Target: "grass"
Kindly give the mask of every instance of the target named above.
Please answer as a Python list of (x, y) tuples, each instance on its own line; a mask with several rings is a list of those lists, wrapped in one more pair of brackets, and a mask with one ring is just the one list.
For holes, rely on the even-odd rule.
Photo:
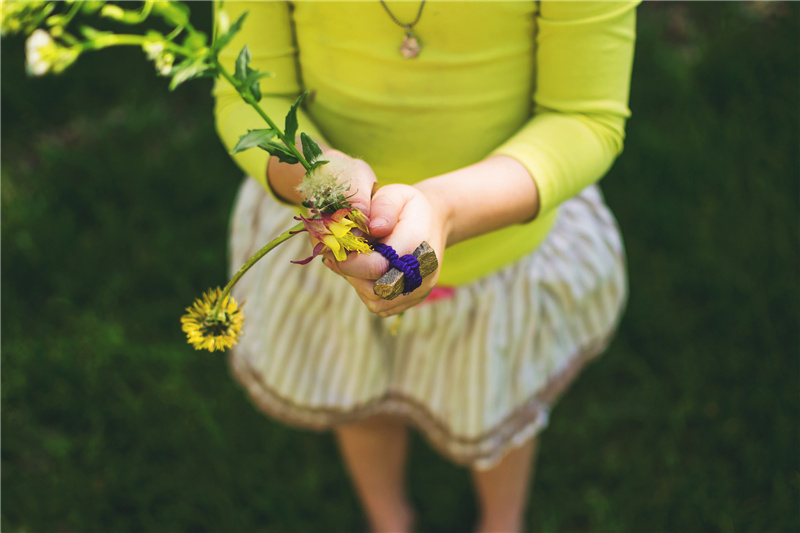
[[(226, 220), (241, 177), (213, 131), (209, 83), (193, 82), (170, 94), (139, 53), (97, 52), (58, 78), (30, 79), (23, 75), (23, 42), (11, 39), (2, 45), (2, 530), (6, 532), (173, 531), (359, 531), (365, 523), (329, 435), (293, 430), (260, 415), (230, 378), (224, 358), (197, 353), (187, 348), (177, 322), (183, 308), (202, 290), (225, 279)], [(602, 184), (626, 238), (632, 294), (621, 330), (606, 357), (590, 368), (554, 411), (550, 428), (544, 433), (528, 524), (533, 531), (584, 531), (795, 531), (800, 525), (798, 302), (798, 185), (800, 6), (790, 3), (643, 4), (625, 152)], [(445, 462), (416, 437), (408, 481), (420, 516), (420, 531), (468, 531), (476, 515), (467, 472)], [(194, 6), (198, 20), (208, 16), (206, 6)]]

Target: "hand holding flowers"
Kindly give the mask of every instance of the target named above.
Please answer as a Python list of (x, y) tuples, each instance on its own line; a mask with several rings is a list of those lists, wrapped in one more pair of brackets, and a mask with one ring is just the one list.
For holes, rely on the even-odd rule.
[[(427, 241), (440, 259), (446, 244), (450, 226), (447, 214), (440, 209), (445, 205), (416, 187), (397, 184), (383, 186), (374, 193), (369, 206), (370, 217), (369, 228), (370, 235), (391, 246), (401, 255), (410, 253), (423, 241)], [(424, 301), (437, 282), (439, 270), (422, 279), (422, 285), (411, 293), (392, 300), (384, 300), (375, 295), (372, 285), (388, 270), (389, 262), (377, 252), (367, 255), (349, 255), (345, 261), (332, 261), (330, 257), (326, 257), (326, 266), (346, 279), (353, 287), (363, 302), (370, 311), (384, 317), (396, 315)]]

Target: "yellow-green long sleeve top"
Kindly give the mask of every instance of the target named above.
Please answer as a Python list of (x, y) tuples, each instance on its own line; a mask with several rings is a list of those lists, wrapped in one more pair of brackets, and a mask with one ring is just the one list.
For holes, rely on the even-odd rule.
[[(508, 227), (446, 248), (439, 279), (441, 285), (463, 285), (493, 272), (534, 250), (552, 227), (559, 205), (602, 177), (622, 150), (635, 37), (635, 2), (427, 1), (414, 31), (423, 46), (419, 57), (405, 60), (398, 50), (405, 31), (394, 23), (378, 1), (224, 2), (218, 11), (231, 22), (248, 10), (243, 29), (221, 54), (222, 63), (231, 70), (241, 47), (248, 44), (254, 68), (275, 74), (261, 81), (262, 107), (280, 125), (291, 103), (303, 91), (310, 92), (300, 117), (300, 130), (371, 165), (381, 184), (394, 183), (412, 184), (477, 162), (495, 153), (518, 159), (530, 172), (539, 190), (540, 208), (534, 221)], [(229, 150), (248, 129), (265, 128), (264, 122), (223, 79), (215, 85), (217, 130)], [(268, 153), (252, 148), (233, 157), (244, 171), (265, 185)], [(402, 22), (414, 21), (420, 2), (387, 1), (388, 8)]]

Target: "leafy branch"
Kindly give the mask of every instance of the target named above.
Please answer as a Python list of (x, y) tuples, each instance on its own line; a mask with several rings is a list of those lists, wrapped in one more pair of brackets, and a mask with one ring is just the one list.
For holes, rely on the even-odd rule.
[[(225, 79), (267, 124), (268, 128), (252, 130), (241, 136), (232, 153), (256, 147), (266, 151), (283, 162), (293, 164), (299, 163), (308, 171), (326, 163), (318, 145), (305, 133), (300, 133), (301, 151), (295, 146), (298, 127), (297, 114), (306, 94), (301, 94), (288, 111), (283, 129), (279, 128), (259, 104), (262, 98), (259, 80), (273, 75), (250, 67), (251, 55), (246, 45), (239, 54), (232, 74), (219, 61), (219, 54), (242, 28), (247, 12), (227, 28), (215, 27), (215, 36), (209, 45), (207, 35), (191, 25), (189, 8), (184, 3), (159, 0), (146, 0), (140, 9), (128, 9), (101, 1), (73, 2), (2, 2), (2, 35), (20, 33), (29, 34), (26, 46), (28, 73), (37, 76), (49, 73), (60, 73), (86, 52), (121, 46), (139, 46), (154, 63), (158, 74), (171, 78), (169, 87), (172, 91), (185, 82), (200, 77), (212, 77)], [(105, 32), (87, 23), (82, 18), (93, 16), (131, 26), (143, 24), (153, 16), (160, 18), (170, 29), (166, 35), (150, 28), (142, 34)], [(70, 31), (70, 26), (77, 26), (77, 31)]]

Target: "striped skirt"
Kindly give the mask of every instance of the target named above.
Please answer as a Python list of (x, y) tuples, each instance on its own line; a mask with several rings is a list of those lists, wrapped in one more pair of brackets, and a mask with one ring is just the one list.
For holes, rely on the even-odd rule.
[[(529, 440), (546, 426), (550, 407), (587, 362), (603, 350), (615, 330), (626, 302), (627, 286), (624, 254), (618, 228), (595, 185), (561, 206), (554, 228), (539, 248), (525, 258), (484, 279), (456, 289), (451, 297), (429, 301), (407, 311), (398, 325), (396, 316), (384, 320), (368, 312), (350, 285), (316, 261), (302, 267), (289, 262), (310, 255), (308, 238), (301, 235), (279, 246), (253, 267), (233, 290), (237, 301), (246, 301), (243, 337), (230, 353), (231, 370), (258, 407), (276, 419), (298, 426), (323, 430), (378, 414), (399, 415), (419, 430), (436, 449), (455, 462), (478, 468), (492, 467), (508, 450)], [(234, 271), (261, 246), (294, 224), (293, 210), (274, 201), (253, 179), (244, 182), (237, 199), (231, 227), (231, 266)]]

